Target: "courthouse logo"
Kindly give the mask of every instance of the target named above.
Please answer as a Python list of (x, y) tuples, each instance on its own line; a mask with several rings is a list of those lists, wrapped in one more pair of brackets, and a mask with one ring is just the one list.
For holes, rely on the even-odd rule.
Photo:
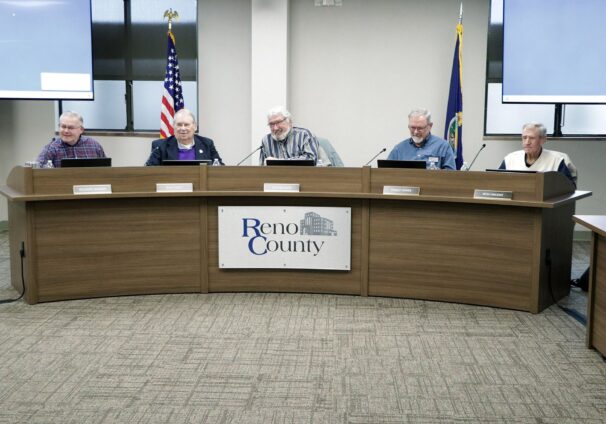
[(338, 234), (333, 228), (333, 221), (329, 219), (321, 217), (320, 215), (314, 212), (307, 212), (304, 217), (300, 222), (300, 234), (316, 235), (335, 236)]

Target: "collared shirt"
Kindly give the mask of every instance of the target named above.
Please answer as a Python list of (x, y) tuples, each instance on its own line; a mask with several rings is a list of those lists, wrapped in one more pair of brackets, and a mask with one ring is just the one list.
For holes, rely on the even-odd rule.
[(97, 141), (92, 138), (85, 136), (81, 136), (77, 143), (72, 146), (64, 142), (58, 137), (53, 138), (53, 140), (43, 148), (37, 159), (39, 166), (42, 167), (46, 164), (48, 160), (52, 160), (53, 166), (57, 168), (61, 166), (61, 160), (65, 158), (104, 158), (106, 156), (102, 147)]
[(433, 135), (429, 134), (427, 138), (418, 147), (411, 138), (405, 140), (396, 145), (390, 153), (387, 159), (394, 160), (424, 160), (429, 166), (429, 162), (438, 162), (438, 167), (442, 169), (451, 169), (455, 171), (456, 167), (453, 150), (447, 141)]
[(195, 144), (195, 143), (192, 139), (192, 143), (187, 145), (183, 144), (177, 140), (177, 145), (179, 150), (189, 150), (194, 148)]
[(286, 139), (282, 141), (275, 140), (270, 133), (265, 136), (262, 141), (262, 146), (260, 154), (260, 165), (264, 165), (266, 157), (272, 157), (282, 159), (311, 159), (316, 161), (318, 156), (318, 142), (315, 136), (308, 130), (304, 128), (292, 127)]

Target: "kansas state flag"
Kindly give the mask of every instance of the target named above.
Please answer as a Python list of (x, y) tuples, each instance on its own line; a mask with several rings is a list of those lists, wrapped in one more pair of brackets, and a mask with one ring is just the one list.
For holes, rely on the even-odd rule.
[(463, 107), (462, 88), (461, 84), (462, 80), (462, 52), (463, 26), (460, 22), (456, 28), (457, 36), (454, 54), (448, 103), (446, 117), (445, 133), (444, 137), (450, 144), (456, 157), (456, 168), (460, 170), (463, 163), (463, 147), (462, 143), (463, 125)]

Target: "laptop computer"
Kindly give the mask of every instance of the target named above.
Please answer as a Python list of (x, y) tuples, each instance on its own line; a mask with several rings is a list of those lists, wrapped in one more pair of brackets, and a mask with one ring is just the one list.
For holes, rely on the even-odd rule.
[(399, 168), (420, 169), (426, 169), (426, 162), (422, 160), (400, 160), (378, 159), (377, 164), (378, 168)]
[(173, 166), (193, 166), (210, 165), (212, 164), (212, 160), (208, 159), (194, 159), (190, 160), (163, 160), (160, 165)]
[(315, 161), (311, 159), (266, 159), (266, 166), (315, 166)]
[(61, 160), (61, 167), (107, 167), (111, 167), (112, 158), (65, 158)]
[(533, 170), (517, 170), (499, 169), (486, 169), (487, 172), (501, 172), (520, 173), (537, 173), (537, 171)]

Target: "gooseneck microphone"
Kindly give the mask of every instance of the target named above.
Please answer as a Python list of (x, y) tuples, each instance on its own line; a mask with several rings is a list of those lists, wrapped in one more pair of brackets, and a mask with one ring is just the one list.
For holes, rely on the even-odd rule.
[(477, 152), (469, 166), (467, 168), (468, 171), (472, 169), (471, 168), (475, 162), (480, 153), (486, 146), (486, 145), (487, 144), (483, 143), (479, 150)]
[(236, 166), (240, 166), (243, 162), (249, 158), (255, 153), (261, 149), (262, 149), (263, 145), (260, 145), (259, 147), (254, 150), (240, 161), (236, 164)]
[(362, 166), (368, 166), (373, 160), (386, 151), (386, 148), (384, 147), (375, 155), (367, 162)]

